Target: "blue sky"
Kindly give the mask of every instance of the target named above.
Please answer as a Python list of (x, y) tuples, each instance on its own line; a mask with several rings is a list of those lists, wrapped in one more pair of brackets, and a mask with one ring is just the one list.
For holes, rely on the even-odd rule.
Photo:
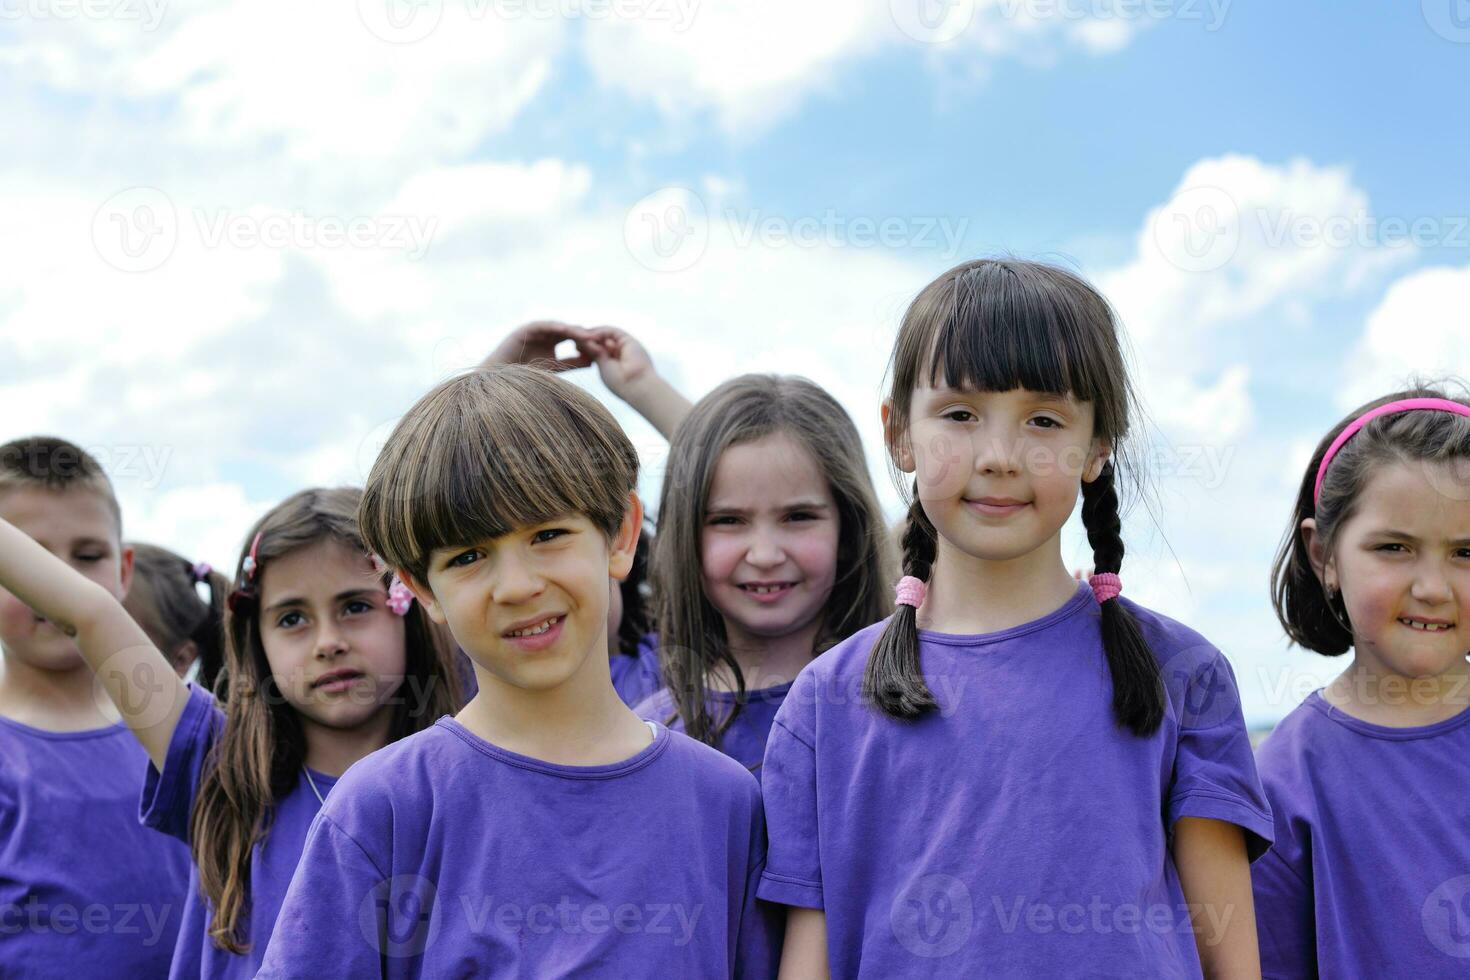
[[(7, 432), (60, 431), (97, 450), (116, 478), (131, 533), (230, 566), (248, 522), (294, 488), (362, 480), (387, 429), (422, 390), (479, 359), (514, 324), (542, 316), (626, 326), (648, 344), (663, 371), (695, 398), (734, 372), (802, 372), (830, 388), (858, 421), (885, 505), (899, 508), (881, 464), (876, 415), (884, 360), (903, 306), (930, 277), (961, 259), (998, 252), (1063, 261), (1092, 278), (1120, 311), (1150, 411), (1156, 505), (1129, 518), (1128, 592), (1199, 629), (1231, 657), (1252, 722), (1270, 723), (1341, 665), (1285, 648), (1266, 602), (1266, 577), (1307, 452), (1340, 413), (1416, 371), (1470, 375), (1470, 204), (1463, 167), (1470, 150), (1470, 5), (1463, 0), (1276, 4), (1187, 0), (589, 0), (361, 0), (355, 3), (107, 0), (81, 14), (44, 0), (18, 0), (0, 9), (0, 99), (6, 107), (7, 151), (0, 172), (0, 408)], [(664, 447), (644, 423), (618, 408), (645, 459), (644, 493), (655, 499)], [(645, 231), (683, 215), (687, 233), (661, 254)], [(1084, 565), (1088, 554), (1073, 526), (1066, 557)], [(886, 245), (862, 236), (887, 223)]]

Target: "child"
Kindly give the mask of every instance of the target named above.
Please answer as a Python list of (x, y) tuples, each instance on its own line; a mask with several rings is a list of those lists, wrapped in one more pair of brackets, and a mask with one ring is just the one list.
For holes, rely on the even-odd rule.
[[(535, 321), (516, 328), (482, 361), (482, 369), (507, 364), (523, 364), (556, 373), (596, 365), (603, 383), (668, 439), (690, 410), (690, 402), (660, 376), (643, 346), (627, 332), (614, 327), (587, 328), (555, 321)], [(612, 581), (609, 614), (609, 656), (613, 685), (626, 704), (633, 707), (663, 687), (656, 634), (651, 633), (647, 576), (652, 527), (645, 522), (631, 572), (622, 582)], [(567, 340), (576, 345), (576, 356), (558, 359), (555, 348)]]
[(1259, 748), (1258, 762), (1275, 818), (1276, 844), (1253, 869), (1263, 966), (1268, 977), (1465, 977), (1470, 968), (1470, 663), (1470, 402), (1433, 386), (1389, 394), (1354, 411), (1320, 441), (1302, 482), (1295, 510), (1273, 571), (1273, 595), (1279, 619), (1294, 643), (1330, 657), (1353, 651), (1348, 669), (1288, 715)]
[(637, 707), (641, 717), (660, 720), (718, 748), (752, 770), (761, 763), (771, 725), (797, 674), (816, 654), (882, 617), (889, 580), (885, 553), (886, 529), (874, 494), (857, 430), (839, 403), (818, 386), (802, 378), (750, 374), (725, 382), (699, 402), (674, 435), (660, 502), (660, 529), (653, 555), (662, 666), (669, 687)]
[[(134, 543), (134, 578), (123, 605), (181, 677), (193, 677), (206, 689), (221, 694), (217, 686), (223, 666), (223, 620), (226, 600), (232, 586), (226, 577), (203, 562), (193, 562), (167, 549), (146, 543)], [(197, 590), (202, 584), (211, 598), (205, 603)]]
[(608, 582), (628, 574), (643, 513), (636, 495), (637, 454), (609, 413), (590, 396), (548, 372), (510, 365), (453, 378), (429, 393), (401, 420), (372, 469), (360, 516), (365, 535), (475, 663), (479, 693), (459, 714), (362, 762), (342, 780), (313, 829), (260, 976), (566, 976), (769, 977), (775, 948), (754, 895), (765, 853), (758, 783), (738, 765), (688, 738), (639, 720), (619, 699), (611, 684), (606, 649)]
[(226, 623), (229, 695), (222, 711), (204, 688), (184, 684), (122, 607), (0, 521), (0, 582), (71, 634), (152, 761), (142, 795), (142, 822), (190, 844), (195, 864), (170, 977), (251, 977), (259, 966), (309, 825), (344, 769), (371, 751), (425, 726), (456, 702), (451, 678), (430, 621), (399, 586), (390, 592), (384, 572), (372, 562), (356, 530), (359, 490), (303, 490), (267, 513), (252, 530), (228, 604)]
[[(56, 623), (36, 612), (42, 606), (0, 589), (0, 839), (0, 975), (45, 978), (162, 976), (167, 971), (186, 893), (188, 854), (182, 846), (138, 826), (137, 807), (147, 758), (100, 690), (78, 647)], [(64, 566), (69, 576), (115, 602), (127, 594), (133, 569), (133, 552), (122, 544), (120, 510), (110, 482), (94, 458), (67, 440), (34, 436), (0, 445), (0, 521), (50, 564)], [(13, 585), (10, 575), (0, 574), (0, 585)]]
[[(1189, 977), (1258, 975), (1248, 862), (1268, 846), (1272, 824), (1254, 768), (1230, 667), (1215, 648), (1189, 628), (1118, 596), (1122, 546), (1112, 454), (1124, 446), (1133, 401), (1111, 311), (1095, 290), (1067, 271), (1030, 262), (985, 260), (960, 265), (925, 288), (908, 309), (898, 336), (882, 416), (894, 466), (916, 476), (906, 531), (897, 612), (825, 652), (803, 670), (774, 723), (762, 770), (771, 845), (759, 896), (790, 906), (782, 976), (891, 977)], [(1076, 581), (1061, 557), (1060, 534), (1080, 492), (1096, 570), (1087, 584)]]

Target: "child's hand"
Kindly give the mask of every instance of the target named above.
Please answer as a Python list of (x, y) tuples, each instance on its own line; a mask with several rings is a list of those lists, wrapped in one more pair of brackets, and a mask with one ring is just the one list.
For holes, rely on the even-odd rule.
[[(523, 364), (555, 372), (588, 367), (593, 363), (587, 340), (591, 332), (582, 327), (555, 321), (535, 321), (516, 328), (483, 360), (482, 367), (504, 364)], [(577, 344), (578, 356), (564, 359), (556, 358), (555, 349), (561, 342), (570, 339)]]
[(657, 372), (645, 348), (630, 333), (615, 327), (605, 326), (587, 330), (587, 340), (578, 342), (578, 349), (590, 353), (596, 364), (602, 380), (609, 390), (625, 401), (631, 401), (640, 386), (657, 377)]

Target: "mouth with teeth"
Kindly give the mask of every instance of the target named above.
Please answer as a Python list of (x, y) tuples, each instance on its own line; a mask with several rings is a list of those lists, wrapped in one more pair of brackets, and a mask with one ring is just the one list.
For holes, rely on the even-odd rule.
[(1400, 616), (1398, 622), (1414, 630), (1424, 632), (1440, 632), (1454, 629), (1454, 623), (1433, 623)]
[(761, 582), (755, 583), (738, 584), (738, 588), (747, 595), (762, 603), (774, 602), (794, 589), (797, 583), (793, 582)]
[(528, 628), (508, 632), (502, 635), (509, 638), (517, 638), (541, 635), (548, 632), (556, 626), (563, 620), (565, 616), (555, 616)]

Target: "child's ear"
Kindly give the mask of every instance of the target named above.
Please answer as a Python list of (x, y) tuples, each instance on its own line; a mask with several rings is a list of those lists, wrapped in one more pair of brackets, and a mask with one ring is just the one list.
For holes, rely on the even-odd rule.
[(447, 620), (431, 589), (425, 584), (420, 582), (405, 570), (397, 570), (397, 574), (400, 580), (413, 594), (415, 598), (435, 623), (442, 625), (446, 624)]
[(885, 444), (891, 457), (900, 470), (905, 473), (915, 472), (916, 467), (911, 442), (906, 433), (901, 440), (897, 437), (891, 399), (885, 399), (880, 406), (880, 415), (883, 428)]
[(1301, 523), (1300, 530), (1304, 547), (1310, 564), (1318, 579), (1329, 589), (1335, 588), (1334, 575), (1334, 563), (1326, 553), (1323, 544), (1322, 536), (1318, 533), (1317, 524), (1314, 518), (1306, 518)]
[(619, 581), (625, 580), (631, 572), (638, 541), (642, 529), (643, 511), (641, 501), (635, 491), (629, 493), (622, 524), (617, 534), (609, 544), (609, 576)]
[(125, 545), (120, 550), (119, 580), (121, 593), (118, 597), (119, 601), (125, 600), (129, 592), (133, 576), (135, 561), (135, 548)]
[(1112, 448), (1110, 441), (1106, 439), (1095, 439), (1091, 450), (1089, 454), (1082, 478), (1084, 482), (1091, 483), (1099, 478), (1104, 467), (1111, 458)]

